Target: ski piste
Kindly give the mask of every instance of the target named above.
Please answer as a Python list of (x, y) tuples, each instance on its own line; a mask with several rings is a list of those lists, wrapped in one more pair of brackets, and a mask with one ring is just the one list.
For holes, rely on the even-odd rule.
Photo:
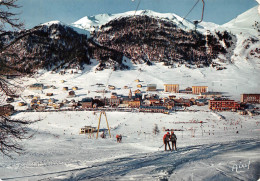
[[(231, 153), (234, 149), (237, 152), (247, 149), (259, 150), (260, 146), (260, 141), (257, 139), (250, 139), (248, 140), (242, 140), (231, 142), (226, 142), (215, 144), (209, 144), (192, 146), (182, 147), (176, 152), (162, 151), (140, 154), (134, 154), (130, 156), (117, 158), (113, 160), (96, 163), (94, 163), (89, 166), (75, 169), (58, 171), (59, 172), (46, 172), (42, 174), (30, 174), (20, 177), (10, 177), (0, 178), (3, 180), (22, 180), (47, 179), (56, 180), (60, 179), (81, 180), (90, 180), (101, 179), (106, 180), (123, 179), (133, 179), (137, 180), (142, 178), (155, 180), (158, 179), (176, 179), (179, 174), (183, 174), (182, 172), (178, 172), (178, 167), (185, 167), (188, 165), (194, 164), (195, 166), (192, 171), (188, 169), (182, 178), (188, 178), (193, 176), (199, 178), (204, 178), (196, 174), (200, 169), (204, 169), (209, 172), (217, 172), (217, 174), (214, 178), (229, 180), (255, 180), (259, 178), (253, 175), (254, 171), (249, 169), (250, 173), (240, 172), (239, 174), (232, 168), (234, 165), (232, 158), (220, 155)], [(250, 159), (252, 166), (260, 163), (259, 157), (257, 161), (252, 159), (253, 155), (240, 156), (240, 162)], [(215, 165), (210, 165), (211, 159), (219, 159), (219, 163)], [(142, 176), (138, 174), (142, 170)]]

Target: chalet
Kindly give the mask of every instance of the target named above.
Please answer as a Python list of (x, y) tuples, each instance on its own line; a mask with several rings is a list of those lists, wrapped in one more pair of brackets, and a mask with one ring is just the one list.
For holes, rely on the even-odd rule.
[(34, 96), (33, 99), (36, 100), (40, 100), (40, 97), (38, 96)]
[(173, 100), (168, 99), (164, 99), (163, 106), (170, 110), (175, 106), (175, 104)]
[(59, 82), (63, 83), (66, 81), (62, 80)]
[(178, 99), (174, 99), (174, 104), (175, 106), (179, 106), (190, 107), (192, 104), (190, 100), (191, 99), (185, 99), (182, 98)]
[(139, 84), (138, 83), (137, 88), (142, 88), (142, 86), (143, 85)]
[(75, 86), (73, 87), (72, 88), (73, 92), (74, 91), (78, 90), (78, 88), (79, 87)]
[(135, 94), (140, 93), (141, 93), (141, 90), (138, 89), (134, 91)]
[(259, 104), (260, 102), (260, 94), (242, 94), (241, 97), (241, 102), (246, 103)]
[(177, 97), (174, 95), (169, 95), (169, 99), (175, 99)]
[(109, 100), (109, 104), (112, 106), (118, 106), (120, 103), (120, 98), (114, 97), (116, 98), (110, 98)]
[(235, 100), (221, 99), (212, 99), (214, 100), (209, 100), (209, 109), (219, 111), (228, 111), (235, 110), (235, 111), (239, 109), (240, 108), (240, 104), (239, 103), (234, 101)]
[(195, 94), (200, 94), (206, 92), (208, 92), (208, 86), (192, 86), (192, 93)]
[(141, 103), (141, 101), (139, 100), (132, 100), (128, 102), (128, 106), (132, 108), (136, 108), (140, 107)]
[(200, 95), (201, 98), (218, 98), (222, 97), (222, 93), (220, 92), (201, 92)]
[(69, 91), (68, 96), (69, 97), (75, 97), (75, 92), (73, 91)]
[(139, 110), (140, 112), (144, 112), (159, 113), (164, 113), (166, 111), (166, 107), (160, 106), (140, 106)]
[(111, 95), (111, 99), (115, 99), (119, 97), (118, 96), (117, 93), (113, 92)]
[(53, 93), (46, 93), (46, 96), (53, 96)]
[(243, 110), (238, 110), (237, 112), (241, 115), (246, 115), (247, 113), (247, 111)]
[(18, 106), (24, 106), (27, 105), (23, 102), (20, 102), (19, 101)]
[(61, 75), (64, 75), (66, 72), (62, 70), (58, 73)]
[(30, 91), (31, 90), (43, 90), (44, 86), (43, 84), (36, 83), (29, 86)]
[(157, 85), (155, 84), (147, 84), (147, 91), (156, 91), (157, 89)]
[(179, 93), (179, 84), (164, 84), (164, 91), (167, 92), (175, 93)]
[(127, 86), (122, 87), (125, 89), (126, 89), (130, 88)]
[(85, 134), (90, 133), (97, 132), (96, 127), (88, 126), (84, 126), (86, 127), (80, 128), (80, 134)]
[(83, 109), (92, 108), (93, 106), (93, 99), (91, 98), (83, 98), (81, 102), (81, 104)]
[(70, 102), (66, 99), (65, 99), (61, 102), (65, 104), (69, 103)]
[(134, 98), (133, 96), (134, 100), (142, 100), (142, 93), (135, 93), (135, 94)]
[(65, 91), (68, 91), (68, 87), (63, 87), (64, 92)]
[(115, 86), (109, 85), (108, 84), (108, 88), (111, 90), (115, 90)]
[(208, 104), (208, 99), (196, 99), (194, 104), (195, 104), (199, 106), (203, 106)]
[(11, 103), (14, 102), (14, 98), (7, 98), (6, 101), (7, 103)]
[(136, 79), (135, 82), (137, 82), (137, 83), (141, 81), (138, 79)]
[(40, 105), (35, 109), (38, 111), (45, 111), (46, 110), (46, 106), (42, 105)]
[(49, 101), (47, 102), (51, 103), (55, 103), (55, 99), (53, 98), (51, 98), (47, 100)]
[(153, 106), (158, 105), (162, 102), (161, 101), (160, 99), (148, 99), (149, 105)]
[(27, 95), (29, 96), (25, 96), (25, 98), (32, 99), (34, 98), (34, 95)]
[(54, 109), (59, 109), (63, 106), (65, 105), (62, 103), (56, 103), (52, 105)]
[(39, 100), (33, 99), (32, 99), (30, 103), (31, 106), (38, 103), (36, 102)]
[(32, 106), (31, 104), (31, 109), (37, 110), (36, 109), (40, 106), (37, 104), (33, 104)]
[(9, 104), (1, 106), (0, 107), (0, 115), (3, 116), (9, 116), (13, 114), (14, 112), (14, 106), (13, 106)]
[(180, 89), (179, 93), (190, 94), (192, 94), (192, 88), (190, 87), (185, 88), (187, 89), (181, 90)]

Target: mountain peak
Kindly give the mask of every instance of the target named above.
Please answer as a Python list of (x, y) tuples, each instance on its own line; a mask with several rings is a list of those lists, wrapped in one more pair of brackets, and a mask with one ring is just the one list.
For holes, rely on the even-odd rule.
[(112, 20), (123, 17), (127, 17), (137, 15), (135, 16), (140, 16), (145, 15), (157, 18), (164, 20), (170, 21), (179, 26), (180, 28), (185, 29), (194, 29), (194, 24), (185, 20), (183, 22), (183, 18), (173, 13), (161, 13), (155, 12), (151, 10), (139, 10), (137, 11), (130, 11), (122, 13), (114, 14), (100, 14), (93, 16), (86, 16), (73, 23), (72, 25), (76, 27), (90, 31), (94, 31), (96, 26), (97, 27), (101, 27), (100, 26), (105, 24)]
[(256, 36), (258, 35), (258, 31), (260, 28), (260, 16), (258, 13), (258, 9), (257, 11), (258, 6), (256, 6), (239, 15), (235, 18), (229, 22), (223, 25), (222, 26), (222, 27), (231, 29), (232, 32), (237, 33), (243, 32), (246, 33), (250, 33)]

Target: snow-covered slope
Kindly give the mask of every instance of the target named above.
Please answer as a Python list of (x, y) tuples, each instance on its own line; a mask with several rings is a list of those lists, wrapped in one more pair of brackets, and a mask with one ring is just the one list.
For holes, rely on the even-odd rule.
[[(184, 111), (176, 111), (169, 114), (128, 112), (106, 112), (111, 130), (112, 138), (102, 139), (96, 139), (96, 135), (79, 135), (80, 128), (86, 125), (97, 127), (98, 123), (99, 112), (91, 111), (34, 112), (23, 112), (15, 114), (12, 118), (23, 119), (41, 119), (43, 120), (29, 126), (31, 130), (35, 134), (33, 138), (23, 142), (26, 152), (20, 156), (14, 155), (14, 160), (4, 157), (0, 157), (0, 179), (20, 181), (35, 180), (174, 180), (255, 180), (259, 179), (260, 147), (259, 140), (259, 116), (240, 115), (236, 112), (214, 112), (209, 110), (207, 106), (193, 106)], [(83, 72), (76, 74), (70, 74), (68, 69), (66, 75), (46, 73), (40, 74), (36, 78), (26, 77), (19, 80), (24, 87), (34, 83), (42, 83), (46, 85), (55, 85), (56, 89), (45, 89), (41, 91), (26, 89), (22, 94), (27, 103), (30, 99), (25, 95), (34, 95), (47, 99), (46, 92), (53, 92), (53, 98), (57, 100), (71, 99), (80, 100), (86, 97), (102, 96), (97, 90), (107, 89), (107, 85), (114, 85), (118, 94), (128, 95), (130, 89), (122, 89), (126, 85), (135, 91), (138, 83), (133, 80), (140, 79), (143, 86), (140, 90), (144, 92), (148, 83), (156, 83), (159, 91), (153, 92), (163, 97), (171, 95), (163, 92), (163, 83), (179, 83), (181, 89), (194, 85), (208, 85), (210, 91), (220, 91), (238, 101), (241, 93), (252, 93), (259, 90), (259, 71), (244, 61), (242, 68), (231, 65), (226, 70), (218, 71), (213, 68), (189, 69), (184, 66), (176, 68), (169, 68), (159, 63), (152, 66), (128, 63), (132, 70), (127, 71), (117, 71), (107, 70), (95, 72), (97, 62), (93, 61), (92, 65), (86, 67)], [(164, 152), (162, 138), (165, 133), (163, 127), (171, 129), (180, 129), (184, 131), (176, 131), (178, 152)], [(68, 92), (61, 89), (65, 86), (71, 88), (76, 85), (79, 89), (75, 91), (77, 97), (67, 98)], [(121, 144), (117, 143), (115, 139), (116, 134), (123, 134), (123, 140)], [(152, 131), (156, 123), (161, 133), (154, 135)], [(107, 129), (104, 116), (102, 116), (101, 129)], [(196, 95), (176, 94), (177, 97), (192, 97)], [(196, 120), (206, 122), (203, 124), (191, 122)], [(99, 87), (96, 83), (103, 83), (105, 87)], [(103, 96), (110, 97), (111, 91)], [(19, 109), (18, 105), (19, 99), (14, 104)], [(243, 163), (251, 166), (242, 167)]]
[(258, 36), (259, 38), (260, 32), (257, 31), (260, 30), (260, 16), (258, 13), (257, 6), (254, 7), (238, 16), (234, 19), (227, 23), (221, 26), (221, 27), (225, 29), (230, 29), (233, 33), (237, 33), (244, 32), (242, 33), (247, 34), (249, 33), (255, 36)]
[(124, 13), (112, 14), (101, 14), (93, 16), (88, 16), (84, 17), (77, 21), (72, 24), (72, 25), (86, 30), (91, 31), (95, 30), (95, 27), (100, 27), (100, 26), (105, 24), (112, 20), (117, 18), (130, 16), (139, 15), (145, 15), (154, 17), (158, 17), (162, 19), (171, 21), (181, 28), (186, 29), (194, 29), (194, 27), (193, 23), (191, 23), (185, 20), (183, 22), (183, 18), (175, 14), (171, 13), (160, 13), (149, 10), (140, 10), (136, 11), (129, 11)]
[(90, 32), (87, 30), (75, 27), (76, 26), (69, 25), (60, 21), (56, 20), (48, 22), (47, 22), (40, 25), (50, 26), (54, 24), (58, 24), (72, 28), (73, 30), (80, 34), (83, 34), (88, 36), (86, 37), (90, 37)]

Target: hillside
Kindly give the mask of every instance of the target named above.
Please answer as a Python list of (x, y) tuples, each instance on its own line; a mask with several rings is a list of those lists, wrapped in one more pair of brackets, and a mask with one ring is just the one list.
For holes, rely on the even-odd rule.
[[(163, 62), (167, 65), (186, 64), (189, 66), (198, 66), (196, 67), (208, 66), (215, 63), (212, 60), (218, 57), (218, 55), (227, 53), (227, 49), (231, 47), (232, 43), (232, 36), (226, 32), (213, 35), (209, 33), (205, 35), (193, 30), (185, 31), (171, 21), (162, 20), (158, 18), (155, 18), (144, 15), (140, 16), (124, 17), (113, 20), (106, 24), (101, 26), (101, 27), (98, 31), (94, 31), (93, 39), (103, 47), (113, 49), (124, 54), (128, 58), (137, 63), (145, 62), (150, 65), (154, 62)], [(94, 59), (96, 54), (100, 52), (94, 52)], [(224, 44), (220, 43), (221, 40)]]
[(260, 34), (260, 16), (258, 13), (257, 8), (259, 7), (255, 6), (257, 7), (252, 8), (238, 16), (229, 22), (221, 26), (223, 28), (229, 29), (234, 33), (240, 33), (242, 32), (246, 34), (250, 34), (257, 37), (258, 36), (259, 38)]
[(2, 52), (0, 56), (2, 61), (7, 67), (11, 67), (17, 70), (22, 73), (32, 73), (39, 69), (55, 70), (59, 67), (66, 68), (67, 66), (80, 67), (84, 64), (89, 63), (89, 59), (87, 45), (87, 35), (80, 34), (73, 29), (58, 22), (51, 22), (49, 23), (43, 24), (35, 27), (29, 30), (25, 30), (20, 32), (8, 32), (0, 35), (1, 47)]
[(151, 65), (155, 62), (163, 62), (166, 66), (177, 67), (184, 63), (187, 67), (194, 68), (213, 66), (220, 70), (226, 67), (226, 64), (248, 60), (249, 62), (258, 66), (257, 60), (260, 56), (259, 43), (259, 39), (256, 35), (259, 31), (259, 18), (257, 14), (257, 9), (253, 8), (239, 16), (225, 25), (219, 26), (211, 23), (203, 22), (196, 32), (193, 24), (174, 14), (168, 13), (159, 13), (148, 10), (143, 10), (137, 11), (135, 17), (133, 11), (113, 15), (103, 14), (90, 17), (85, 17), (75, 22), (72, 27), (56, 21), (50, 22), (35, 27), (29, 30), (18, 32), (9, 32), (1, 34), (0, 38), (2, 50), (1, 57), (5, 65), (10, 68), (15, 68), (15, 72), (28, 73), (32, 73), (39, 69), (43, 68), (49, 70), (67, 69), (69, 66), (82, 68), (85, 63), (89, 64), (91, 58), (99, 61), (98, 71), (108, 68), (116, 70), (130, 69), (124, 62), (129, 59), (135, 63), (144, 63)]

